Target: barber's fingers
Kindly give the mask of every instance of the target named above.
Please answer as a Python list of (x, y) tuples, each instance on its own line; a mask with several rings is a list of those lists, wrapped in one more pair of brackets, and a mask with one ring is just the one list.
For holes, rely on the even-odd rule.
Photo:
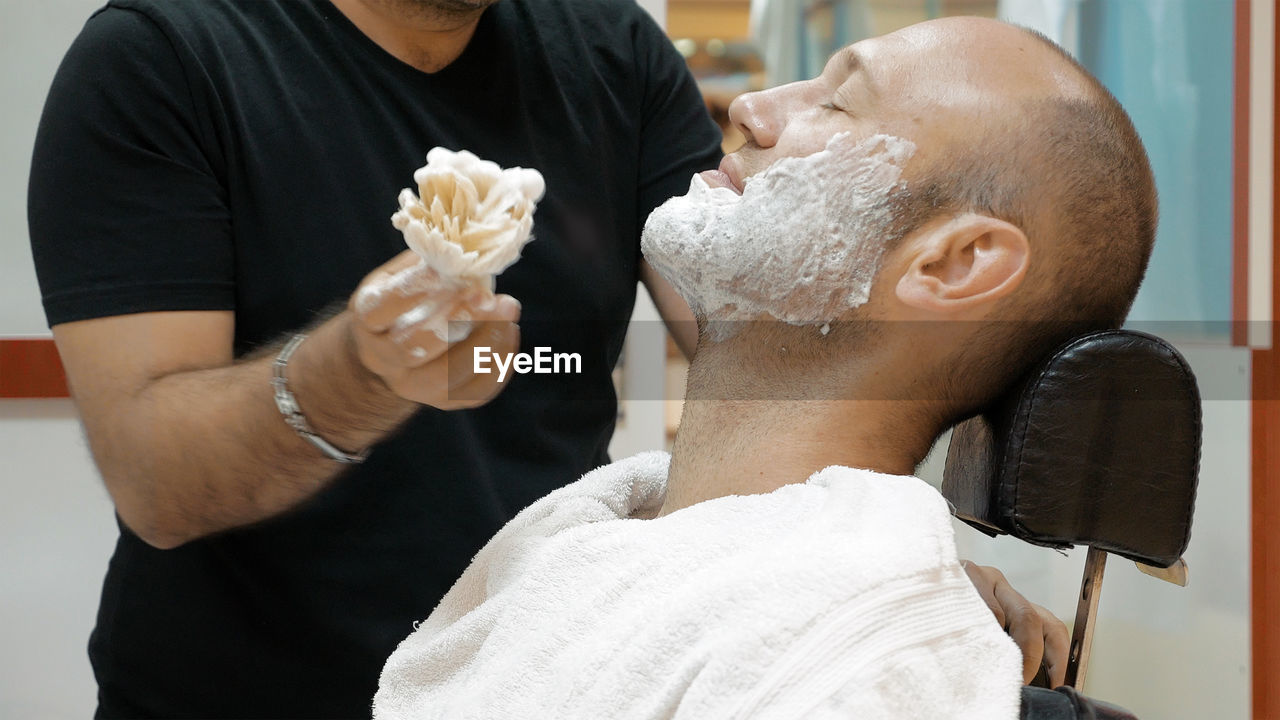
[(369, 273), (365, 279), (367, 280), (380, 274), (395, 274), (399, 272), (422, 264), (421, 258), (412, 249), (407, 249), (402, 251), (391, 259)]
[[(504, 356), (517, 352), (519, 348), (519, 327), (513, 322), (497, 320), (477, 325), (465, 339), (452, 345), (447, 352), (446, 363), (448, 370), (448, 384), (451, 391), (459, 400), (463, 394), (461, 390), (474, 379), (484, 380), (497, 377), (495, 373), (476, 373), (475, 366), (476, 348), (485, 348), (486, 353), (492, 353)], [(509, 374), (503, 379), (510, 380)]]
[(1014, 590), (1007, 582), (997, 583), (994, 590), (997, 601), (1004, 610), (1006, 631), (1022, 651), (1024, 682), (1029, 684), (1037, 674), (1045, 654), (1045, 643), (1044, 622), (1036, 607)]
[[(466, 339), (451, 345), (443, 352), (424, 364), (394, 367), (381, 375), (388, 387), (401, 397), (444, 410), (450, 410), (476, 407), (489, 401), (509, 383), (510, 377), (503, 378), (504, 382), (499, 382), (497, 373), (477, 373), (475, 366), (476, 347), (485, 346), (494, 354), (509, 356), (519, 349), (519, 329), (514, 321), (518, 314), (518, 303), (500, 302), (495, 313), (510, 313), (510, 319), (499, 317), (476, 324)], [(511, 310), (513, 304), (517, 309)]]
[[(503, 389), (506, 384), (497, 380), (497, 373), (478, 374), (471, 372), (465, 383), (451, 390), (448, 402), (453, 409), (464, 409), (478, 407), (487, 403)], [(496, 352), (506, 353), (515, 352), (519, 346), (519, 326), (511, 323), (504, 327), (486, 328), (474, 334), (478, 342), (480, 338), (486, 338)], [(474, 345), (470, 348), (456, 347), (450, 351), (450, 366), (467, 364), (468, 368), (474, 361)], [(504, 381), (509, 382), (511, 378), (507, 376)], [(456, 351), (460, 357), (453, 358)]]
[(1065, 681), (1065, 670), (1069, 648), (1069, 634), (1064, 624), (1044, 608), (1030, 602), (1010, 585), (1002, 572), (996, 568), (977, 565), (968, 561), (962, 561), (962, 565), (974, 586), (997, 620), (1019, 647), (1023, 656), (1024, 683), (1031, 683), (1044, 662), (1054, 688)]
[(425, 319), (456, 303), (467, 286), (442, 281), (435, 271), (426, 267), (412, 251), (405, 251), (367, 275), (350, 299), (349, 305), (360, 324), (373, 332), (389, 331), (405, 314)]
[(359, 322), (354, 322), (352, 331), (361, 360), (368, 369), (381, 376), (403, 369), (423, 365), (435, 359), (447, 350), (447, 342), (425, 327), (424, 323), (392, 331), (380, 332), (371, 330)]
[(388, 331), (379, 333), (357, 324), (357, 345), (367, 348), (368, 354), (377, 366), (367, 362), (371, 370), (382, 374), (393, 369), (419, 367), (434, 361), (460, 344), (472, 349), (476, 344), (493, 346), (492, 342), (466, 342), (482, 326), (489, 323), (505, 324), (518, 322), (522, 305), (514, 298), (506, 294), (492, 297), (492, 303), (480, 306), (455, 302), (442, 309), (435, 315), (425, 316), (421, 313), (408, 313), (396, 320)]
[(411, 312), (398, 318), (387, 333), (390, 342), (385, 344), (399, 353), (404, 364), (409, 367), (422, 365), (448, 351), (451, 346), (467, 337), (477, 323), (483, 323), (489, 319), (488, 315), (477, 316), (459, 303), (450, 303), (446, 306), (434, 308), (432, 314)]
[(1005, 611), (995, 595), (995, 587), (997, 583), (1008, 584), (1001, 572), (996, 568), (978, 565), (968, 560), (962, 560), (961, 564), (975, 588), (994, 615), (999, 625), (1003, 628), (1007, 628)]
[(515, 352), (519, 344), (519, 328), (514, 322), (494, 320), (479, 324), (466, 340), (450, 346), (447, 351), (427, 364), (407, 369), (385, 380), (392, 390), (403, 397), (444, 410), (466, 409), (482, 405), (494, 397), (506, 386), (498, 381), (496, 374), (476, 374), (474, 364), (475, 347), (490, 346), (494, 352), (505, 354)]
[(501, 354), (513, 353), (518, 346), (518, 326), (511, 322), (497, 320), (484, 322), (474, 328), (465, 340), (450, 345), (443, 354), (428, 363), (405, 369), (401, 383), (410, 386), (416, 386), (417, 396), (431, 398), (431, 404), (438, 407), (445, 402), (456, 408), (463, 389), (476, 377), (474, 356), (476, 346), (486, 346)]
[(1069, 658), (1070, 646), (1070, 632), (1065, 623), (1045, 608), (1041, 606), (1033, 604), (1042, 622), (1044, 642), (1044, 654), (1042, 662), (1047, 671), (1051, 688), (1055, 688), (1065, 684), (1066, 670)]

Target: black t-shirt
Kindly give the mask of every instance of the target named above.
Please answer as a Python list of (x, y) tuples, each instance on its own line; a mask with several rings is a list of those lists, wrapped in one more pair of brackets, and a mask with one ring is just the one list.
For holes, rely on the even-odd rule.
[(234, 310), (237, 355), (310, 323), (327, 307), (348, 297), (364, 275), (406, 247), (388, 218), (431, 146), (466, 149), (501, 165), (538, 168), (548, 184), (524, 258), (498, 279), (498, 289), (523, 301), (522, 351), (541, 346), (582, 355), (582, 375), (519, 374), (489, 406), (449, 413), (426, 409), (323, 493), (283, 517), (162, 552), (123, 528), (108, 570), (90, 651), (104, 716), (221, 717), (352, 717), (366, 715), (386, 656), (434, 606), (482, 544), (524, 505), (604, 462), (616, 411), (611, 375), (635, 298), (639, 228), (651, 208), (686, 189), (690, 174), (717, 161), (719, 136), (678, 53), (634, 0), (503, 0), (487, 11), (465, 53), (440, 73), (424, 74), (386, 54), (326, 1), (114, 0), (90, 19), (58, 70), (39, 129), (30, 187), (30, 229), (49, 324), (137, 312), (179, 310)]

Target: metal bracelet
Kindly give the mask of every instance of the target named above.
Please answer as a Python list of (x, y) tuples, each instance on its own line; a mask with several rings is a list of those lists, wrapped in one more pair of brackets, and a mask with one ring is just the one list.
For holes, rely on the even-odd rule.
[(318, 435), (310, 426), (302, 412), (296, 399), (288, 387), (285, 372), (292, 355), (306, 338), (306, 334), (299, 333), (293, 336), (274, 360), (272, 383), (275, 403), (287, 424), (301, 437), (309, 442), (331, 459), (344, 464), (357, 464), (363, 462), (368, 454), (367, 450), (357, 454), (346, 453)]

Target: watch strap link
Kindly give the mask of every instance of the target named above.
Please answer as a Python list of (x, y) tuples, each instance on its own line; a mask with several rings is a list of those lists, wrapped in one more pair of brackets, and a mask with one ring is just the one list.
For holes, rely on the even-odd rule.
[(286, 371), (291, 356), (307, 337), (303, 332), (294, 335), (275, 358), (271, 383), (274, 391), (275, 404), (286, 422), (298, 435), (312, 444), (328, 457), (337, 462), (347, 464), (357, 464), (363, 462), (368, 454), (367, 450), (357, 454), (347, 453), (326, 440), (314, 431), (306, 420), (296, 399), (287, 384)]

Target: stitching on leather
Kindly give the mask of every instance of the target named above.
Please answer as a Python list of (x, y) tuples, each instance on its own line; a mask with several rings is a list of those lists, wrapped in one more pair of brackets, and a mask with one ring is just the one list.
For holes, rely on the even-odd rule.
[(1198, 478), (1202, 456), (1203, 418), (1202, 401), (1192, 372), (1184, 357), (1170, 344), (1158, 337), (1147, 335), (1168, 351), (1183, 371), (1181, 377), (1184, 387), (1195, 402), (1194, 430), (1195, 434), (1195, 448), (1193, 462), (1194, 482), (1186, 515), (1183, 520), (1183, 539), (1179, 554), (1186, 551), (1190, 541), (1190, 531), (1193, 518), (1195, 502), (1198, 496)]
[[(1018, 426), (1029, 424), (1040, 382), (1045, 376), (1048, 370), (1080, 340), (1087, 338), (1091, 339), (1098, 336), (1117, 332), (1110, 330), (1090, 334), (1071, 339), (1057, 350), (1049, 360), (1043, 363), (1035, 378), (1035, 382), (1030, 384), (1030, 397), (1026, 399), (1026, 413), (1024, 418), (1021, 412), (1024, 397), (1020, 397), (1015, 413), (1014, 424)], [(1018, 482), (1014, 485), (1013, 498), (1013, 505), (1010, 509), (1010, 517), (1014, 527), (1022, 531), (1026, 531), (1025, 526), (1019, 521), (1018, 512), (1022, 470), (1025, 466), (1024, 459), (1026, 444), (1024, 437), (1024, 442), (1020, 443), (1016, 467)], [(1009, 447), (1006, 442), (1006, 456)], [(1002, 481), (1004, 464), (1002, 462)]]
[[(1146, 333), (1116, 329), (1111, 329), (1083, 335), (1070, 340), (1056, 351), (1050, 359), (1042, 364), (1041, 368), (1030, 385), (1030, 397), (1020, 397), (1014, 415), (1014, 421), (1010, 430), (1020, 425), (1027, 425), (1034, 411), (1039, 382), (1046, 376), (1048, 370), (1082, 340), (1091, 340), (1108, 336), (1134, 336), (1152, 341), (1172, 358), (1182, 371), (1179, 377), (1183, 387), (1194, 400), (1194, 429), (1196, 437), (1193, 468), (1196, 477), (1186, 515), (1182, 519), (1182, 540), (1179, 553), (1185, 552), (1190, 540), (1190, 529), (1196, 498), (1198, 494), (1198, 475), (1202, 451), (1201, 443), (1203, 414), (1201, 409), (1199, 392), (1189, 365), (1177, 350), (1163, 339)], [(1016, 467), (1018, 481), (1013, 488), (1013, 501), (1009, 514), (1012, 524), (1020, 532), (1035, 535), (1019, 519), (1018, 512), (1022, 472), (1025, 467), (1024, 455), (1027, 444), (1025, 438), (1019, 449)], [(1091, 544), (1122, 555), (1126, 553), (1149, 558), (1149, 554), (1119, 543)], [(1001, 478), (1008, 458), (1008, 443), (1002, 453)], [(1056, 542), (1071, 546), (1080, 541), (1055, 538), (1047, 542)], [(1020, 413), (1026, 399), (1026, 414)]]

